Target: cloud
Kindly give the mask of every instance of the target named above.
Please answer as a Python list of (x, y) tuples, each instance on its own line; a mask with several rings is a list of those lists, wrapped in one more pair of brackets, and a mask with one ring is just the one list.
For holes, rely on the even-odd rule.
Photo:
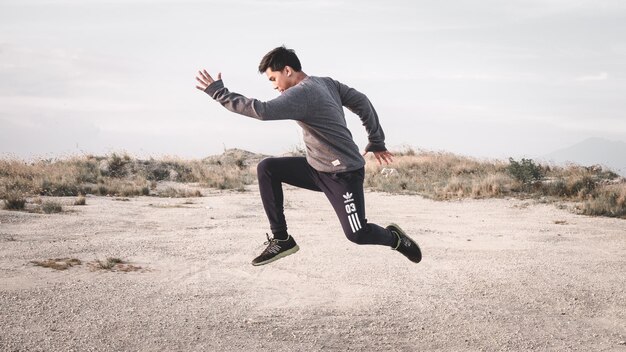
[(582, 81), (580, 82), (591, 81), (604, 81), (608, 79), (610, 75), (606, 72), (601, 72), (597, 74), (586, 75), (580, 76), (575, 78), (576, 81)]

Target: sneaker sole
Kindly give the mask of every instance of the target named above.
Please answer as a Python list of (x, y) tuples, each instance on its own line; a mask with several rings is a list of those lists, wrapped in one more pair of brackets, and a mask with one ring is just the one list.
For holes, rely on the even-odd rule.
[(259, 266), (267, 264), (295, 253), (299, 250), (299, 246), (297, 244), (296, 246), (277, 255), (270, 259), (260, 262), (256, 263), (252, 263), (253, 266)]
[(394, 223), (392, 223), (387, 226), (388, 227), (394, 227), (396, 231), (397, 231), (402, 235), (407, 238), (411, 240), (411, 241), (418, 249), (420, 253), (420, 256), (418, 260), (416, 261), (410, 258), (407, 258), (410, 260), (415, 263), (419, 263), (421, 261), (422, 257), (422, 253), (421, 249), (415, 240), (414, 240), (403, 231), (400, 226)]

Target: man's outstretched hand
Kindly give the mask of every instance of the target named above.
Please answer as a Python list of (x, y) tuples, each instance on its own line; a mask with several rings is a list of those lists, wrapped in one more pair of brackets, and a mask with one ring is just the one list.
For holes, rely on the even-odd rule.
[[(389, 164), (394, 161), (393, 160), (393, 155), (391, 152), (387, 151), (381, 151), (377, 152), (372, 152), (374, 155), (377, 161), (381, 166), (384, 160), (385, 164)], [(363, 155), (364, 156), (368, 154), (367, 150)]]
[[(195, 87), (198, 89), (203, 91), (212, 83), (216, 81), (216, 80), (212, 78), (210, 74), (204, 69), (199, 71), (198, 70), (198, 75), (196, 76), (196, 80), (200, 83)], [(217, 77), (217, 81), (221, 80), (221, 73), (218, 73)]]

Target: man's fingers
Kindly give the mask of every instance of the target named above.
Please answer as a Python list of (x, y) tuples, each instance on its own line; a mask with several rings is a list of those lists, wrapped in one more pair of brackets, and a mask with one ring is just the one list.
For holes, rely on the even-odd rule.
[(205, 87), (204, 87), (196, 85), (196, 88), (203, 91), (207, 88)]
[(222, 75), (221, 77), (221, 72), (219, 72), (217, 78), (217, 80), (221, 80), (222, 78), (221, 79)]
[(387, 152), (383, 152), (375, 153), (375, 154), (380, 165), (381, 164), (382, 165), (383, 160), (385, 164), (389, 164), (392, 162), (393, 162), (392, 154), (386, 151)]
[(203, 70), (203, 72), (205, 76), (206, 77), (208, 82), (211, 83), (213, 82), (213, 79), (209, 73), (205, 70)]
[(213, 80), (206, 70), (200, 70), (198, 71), (199, 75), (196, 78), (207, 85), (213, 82)]
[[(377, 160), (378, 164), (382, 165), (384, 161), (384, 163), (389, 164), (393, 162), (393, 154), (387, 151), (383, 151), (385, 152), (372, 152)], [(361, 155), (365, 156), (370, 152), (366, 151)]]

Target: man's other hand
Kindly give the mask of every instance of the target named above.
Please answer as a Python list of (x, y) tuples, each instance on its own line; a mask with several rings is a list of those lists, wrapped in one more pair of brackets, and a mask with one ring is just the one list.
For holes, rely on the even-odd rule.
[[(381, 151), (377, 152), (372, 152), (380, 166), (381, 164), (382, 166), (383, 160), (386, 164), (390, 164), (393, 160), (393, 155), (391, 152), (387, 151)], [(366, 151), (363, 155), (364, 156), (370, 153)]]
[[(198, 71), (198, 76), (197, 74), (196, 79), (199, 83), (196, 86), (196, 88), (203, 91), (212, 83), (216, 81), (212, 77), (205, 69)], [(221, 80), (221, 73), (218, 73), (217, 77), (217, 81)]]

